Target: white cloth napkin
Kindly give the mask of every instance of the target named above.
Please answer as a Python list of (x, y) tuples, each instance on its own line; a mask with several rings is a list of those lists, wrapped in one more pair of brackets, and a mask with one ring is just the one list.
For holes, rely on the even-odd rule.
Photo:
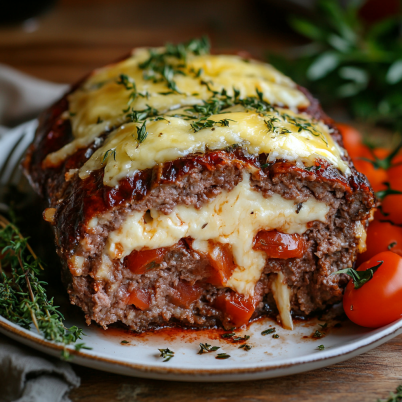
[[(9, 339), (5, 336), (0, 334), (0, 402), (69, 402), (68, 394), (71, 389), (79, 386), (80, 381), (69, 364), (60, 360), (35, 351), (29, 348)], [(36, 116), (44, 109), (49, 106), (66, 92), (68, 86), (48, 82), (31, 77), (4, 65), (0, 64), (0, 145), (8, 140), (7, 136), (12, 136), (17, 130), (9, 131), (10, 127)], [(0, 158), (6, 158), (7, 155), (0, 154)]]
[(56, 84), (31, 77), (3, 64), (0, 64), (0, 133), (7, 131), (7, 127), (10, 127), (37, 116), (42, 111), (65, 93), (69, 85)]

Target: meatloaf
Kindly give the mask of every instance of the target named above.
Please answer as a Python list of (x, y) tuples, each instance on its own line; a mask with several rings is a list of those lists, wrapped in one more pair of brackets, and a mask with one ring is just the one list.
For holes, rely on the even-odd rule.
[(122, 60), (95, 71), (74, 86), (71, 91), (42, 115), (35, 139), (28, 152), (23, 165), (32, 185), (49, 203), (42, 216), (53, 226), (57, 251), (62, 263), (62, 274), (71, 302), (83, 309), (88, 324), (94, 321), (105, 328), (119, 321), (136, 332), (164, 326), (199, 327), (239, 327), (262, 315), (273, 315), (285, 328), (293, 329), (292, 317), (316, 314), (341, 301), (347, 276), (332, 273), (353, 265), (359, 252), (364, 251), (367, 224), (376, 202), (367, 179), (355, 169), (343, 146), (341, 136), (332, 120), (325, 115), (317, 102), (309, 93), (268, 64), (234, 55), (211, 55), (205, 38), (178, 45), (169, 44), (162, 48), (138, 48)]

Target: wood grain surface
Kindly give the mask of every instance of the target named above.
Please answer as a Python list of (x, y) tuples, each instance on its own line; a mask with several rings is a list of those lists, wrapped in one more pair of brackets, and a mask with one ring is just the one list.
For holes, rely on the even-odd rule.
[[(63, 0), (45, 15), (13, 27), (0, 27), (0, 61), (37, 77), (58, 82), (72, 83), (88, 72), (125, 54), (133, 47), (147, 45), (160, 45), (167, 41), (177, 42), (205, 34), (209, 35), (215, 49), (219, 51), (244, 50), (257, 57), (264, 57), (266, 51), (277, 51), (303, 43), (303, 39), (296, 36), (285, 26), (283, 17), (265, 1), (235, 0), (170, 0), (127, 1), (121, 0)], [(78, 366), (73, 366), (82, 380), (82, 386), (70, 394), (72, 401), (101, 402), (111, 401), (134, 402), (173, 401), (177, 402), (226, 401), (258, 402), (263, 401), (336, 401), (351, 402), (362, 401), (373, 402), (380, 398), (384, 398), (402, 382), (402, 335), (375, 350), (341, 364), (311, 372), (278, 379), (231, 383), (185, 383), (138, 379), (106, 373)]]

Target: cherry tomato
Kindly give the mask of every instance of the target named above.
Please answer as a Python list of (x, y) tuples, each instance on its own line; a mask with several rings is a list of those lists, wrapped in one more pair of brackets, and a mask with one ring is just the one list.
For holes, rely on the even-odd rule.
[(362, 135), (356, 129), (349, 125), (341, 123), (337, 123), (336, 125), (339, 130), (342, 134), (344, 146), (351, 158), (354, 158), (360, 156), (362, 152), (363, 144), (362, 139)]
[(135, 289), (130, 295), (127, 300), (127, 304), (134, 304), (138, 309), (143, 310), (147, 310), (150, 306), (151, 301), (151, 297), (149, 293), (145, 290), (141, 289)]
[(259, 231), (255, 239), (253, 248), (259, 250), (266, 252), (267, 256), (271, 258), (279, 258), (283, 259), (294, 258), (301, 258), (304, 254), (306, 247), (304, 238), (297, 234), (285, 234), (275, 230), (271, 231)]
[(192, 303), (200, 298), (203, 291), (202, 288), (195, 284), (193, 285), (185, 281), (179, 281), (175, 288), (175, 295), (171, 297), (171, 302), (176, 305), (188, 308)]
[[(385, 196), (381, 203), (381, 210), (376, 210), (375, 218), (381, 220), (388, 220), (398, 225), (402, 225), (402, 195), (395, 195), (392, 194)], [(402, 230), (400, 227), (399, 230)], [(392, 184), (391, 187), (392, 189)]]
[(358, 158), (353, 161), (355, 166), (357, 170), (365, 175), (369, 181), (374, 191), (379, 191), (385, 189), (386, 187), (383, 183), (388, 181), (388, 175), (386, 170), (379, 168), (376, 169), (373, 164), (367, 161)]
[(215, 302), (215, 306), (220, 310), (224, 312), (225, 316), (237, 327), (241, 326), (248, 323), (252, 315), (255, 310), (255, 302), (252, 297), (246, 298), (245, 296), (232, 292), (229, 294), (223, 294), (217, 297)]
[(363, 271), (375, 266), (381, 261), (384, 261), (374, 274), (373, 278), (367, 282), (359, 289), (355, 289), (352, 279), (350, 280), (345, 290), (343, 304), (345, 312), (351, 321), (359, 325), (366, 327), (375, 328), (389, 324), (394, 321), (402, 318), (402, 258), (398, 255), (389, 251), (385, 251), (376, 255), (358, 267), (358, 271)]
[(144, 274), (148, 270), (153, 268), (155, 264), (160, 264), (163, 260), (165, 253), (166, 255), (167, 250), (163, 248), (159, 248), (157, 249), (147, 250), (133, 251), (130, 255), (126, 257), (126, 264), (129, 269), (135, 274)]
[(401, 256), (402, 256), (402, 228), (391, 224), (387, 222), (381, 222), (375, 219), (369, 226), (367, 233), (367, 241), (366, 239), (367, 250), (358, 256), (358, 264), (365, 262), (377, 254), (384, 251), (391, 251)]

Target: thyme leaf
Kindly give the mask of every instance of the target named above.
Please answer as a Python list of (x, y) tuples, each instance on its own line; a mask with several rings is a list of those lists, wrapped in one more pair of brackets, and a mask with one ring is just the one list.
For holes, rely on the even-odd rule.
[(231, 357), (231, 356), (225, 353), (221, 353), (217, 354), (215, 358), (218, 359), (227, 359)]
[(113, 155), (114, 160), (116, 161), (116, 149), (112, 148), (114, 149), (110, 149), (106, 151), (104, 155), (102, 160), (102, 164), (105, 163), (105, 162), (109, 156), (109, 155)]
[(167, 362), (174, 357), (174, 353), (176, 353), (168, 348), (164, 349), (158, 349), (160, 353), (160, 357), (164, 358), (163, 362)]
[(276, 327), (265, 330), (261, 332), (261, 335), (266, 336), (264, 335), (272, 334), (276, 332), (276, 328), (274, 328)]
[(146, 138), (148, 134), (148, 133), (146, 130), (146, 122), (144, 121), (142, 125), (136, 127), (137, 131), (137, 139), (139, 143), (142, 143)]
[(221, 347), (217, 346), (213, 346), (206, 343), (200, 343), (200, 351), (199, 349), (198, 354), (199, 354), (209, 353), (217, 350)]

